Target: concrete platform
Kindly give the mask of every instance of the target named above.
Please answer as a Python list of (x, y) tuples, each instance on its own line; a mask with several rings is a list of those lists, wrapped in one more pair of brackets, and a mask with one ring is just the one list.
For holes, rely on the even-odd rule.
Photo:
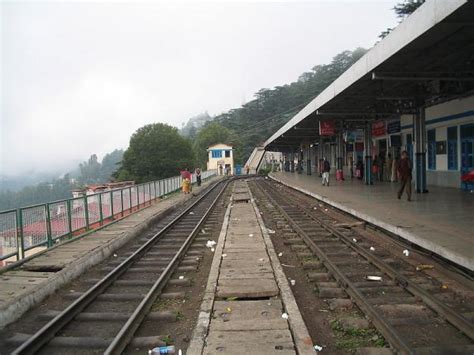
[(412, 202), (407, 202), (405, 194), (400, 201), (397, 198), (398, 183), (374, 182), (374, 186), (367, 186), (357, 179), (349, 179), (343, 182), (338, 182), (331, 176), (330, 187), (321, 186), (321, 180), (318, 176), (283, 172), (270, 173), (270, 178), (308, 194), (333, 206), (389, 231), (417, 245), (443, 257), (472, 271), (474, 270), (474, 195), (459, 189), (428, 186), (429, 193), (425, 194), (412, 193)]
[[(233, 199), (233, 204), (229, 205), (216, 249), (200, 314), (187, 354), (193, 355), (230, 354), (310, 354), (314, 353), (310, 338), (278, 260), (265, 227), (254, 203), (242, 202)], [(238, 181), (235, 185), (234, 193), (238, 189), (237, 195), (248, 194), (251, 201), (251, 195), (246, 182)], [(283, 318), (282, 313), (288, 313), (289, 319)]]
[[(139, 236), (156, 221), (174, 208), (192, 197), (192, 195), (174, 194), (165, 199), (155, 202), (151, 206), (130, 215), (121, 220), (74, 241), (56, 246), (26, 262), (20, 267), (0, 273), (0, 328), (16, 320), (29, 309), (42, 301), (46, 297), (62, 286), (80, 275), (89, 268), (107, 258), (116, 250), (132, 239)], [(202, 183), (200, 188), (194, 187), (193, 192), (198, 193), (217, 178), (212, 178)]]

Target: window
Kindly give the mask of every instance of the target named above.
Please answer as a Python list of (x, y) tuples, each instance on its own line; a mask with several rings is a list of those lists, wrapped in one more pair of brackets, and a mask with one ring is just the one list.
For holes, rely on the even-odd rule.
[(225, 156), (226, 158), (230, 158), (231, 154), (230, 150), (226, 150), (225, 152)]
[(447, 142), (448, 166), (448, 170), (457, 170), (458, 168), (458, 141), (457, 126), (453, 126), (455, 127), (448, 127), (447, 130), (447, 136), (448, 140)]
[(213, 150), (211, 151), (212, 153), (212, 158), (221, 158), (222, 156), (222, 151), (220, 150)]
[(432, 170), (436, 170), (436, 129), (432, 129), (427, 131), (428, 145), (428, 169)]

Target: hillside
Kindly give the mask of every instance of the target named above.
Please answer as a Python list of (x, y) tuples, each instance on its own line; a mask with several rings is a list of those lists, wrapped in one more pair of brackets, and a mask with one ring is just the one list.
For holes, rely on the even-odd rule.
[(356, 61), (365, 54), (366, 50), (362, 48), (358, 48), (353, 51), (344, 51), (335, 56), (330, 64), (317, 65), (307, 72), (301, 74), (297, 81), (281, 86), (277, 86), (271, 89), (263, 88), (254, 94), (255, 99), (238, 108), (233, 109), (212, 118), (205, 120), (205, 124), (198, 127), (194, 125), (195, 118), (191, 119), (185, 127), (193, 126), (192, 135), (182, 129), (182, 134), (192, 139), (201, 128), (212, 122), (216, 122), (233, 131), (239, 139), (240, 143), (237, 154), (238, 163), (243, 163), (251, 153), (254, 147), (262, 143), (280, 127), (292, 118), (295, 114), (320, 93)]

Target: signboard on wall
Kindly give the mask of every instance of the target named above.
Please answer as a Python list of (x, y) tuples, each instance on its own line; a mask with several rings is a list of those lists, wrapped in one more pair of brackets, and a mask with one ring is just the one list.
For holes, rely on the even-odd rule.
[(439, 155), (446, 154), (446, 141), (437, 141), (436, 144), (436, 154)]
[(387, 123), (387, 133), (389, 134), (393, 134), (398, 133), (401, 131), (401, 127), (400, 120), (394, 120), (396, 121), (391, 121)]
[(359, 130), (346, 131), (344, 135), (344, 138), (346, 142), (352, 142), (363, 141), (363, 130), (357, 129)]
[(382, 136), (386, 134), (386, 132), (385, 121), (381, 120), (380, 121), (376, 121), (372, 123), (372, 136), (376, 137), (377, 136)]
[(335, 135), (335, 122), (333, 121), (320, 121), (319, 124), (319, 134), (322, 136), (331, 136)]

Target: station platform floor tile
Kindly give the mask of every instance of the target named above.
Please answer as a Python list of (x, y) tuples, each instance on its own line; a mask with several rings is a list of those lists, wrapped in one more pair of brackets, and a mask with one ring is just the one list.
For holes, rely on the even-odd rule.
[(396, 199), (399, 183), (381, 182), (374, 181), (374, 185), (369, 186), (357, 179), (347, 179), (343, 181), (337, 181), (331, 176), (330, 186), (322, 186), (320, 178), (316, 175), (311, 175), (283, 172), (275, 172), (270, 174), (271, 178), (284, 184), (295, 188), (357, 217), (391, 232), (419, 246), (443, 257), (470, 270), (474, 270), (474, 194), (454, 188), (432, 186), (428, 186), (429, 193), (420, 194), (413, 192), (411, 202), (407, 201), (406, 194), (400, 200)]

